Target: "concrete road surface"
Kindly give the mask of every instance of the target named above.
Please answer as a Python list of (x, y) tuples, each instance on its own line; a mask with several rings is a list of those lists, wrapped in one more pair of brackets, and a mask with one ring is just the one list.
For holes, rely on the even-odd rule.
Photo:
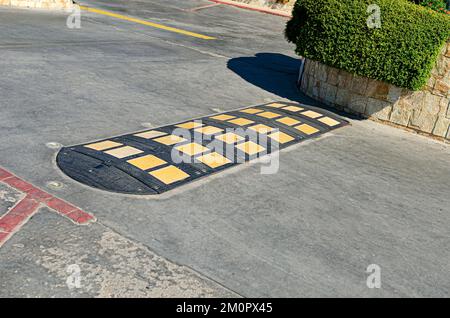
[[(56, 150), (46, 146), (50, 142), (72, 145), (242, 107), (277, 100), (296, 101), (317, 104), (298, 93), (295, 86), (299, 61), (292, 46), (283, 39), (283, 29), (287, 19), (222, 5), (195, 10), (212, 2), (200, 0), (82, 1), (89, 7), (215, 38), (209, 40), (96, 12), (81, 11), (81, 28), (67, 28), (66, 21), (69, 14), (0, 8), (0, 166), (28, 182), (94, 215), (98, 220), (90, 225), (79, 226), (44, 206), (0, 248), (0, 296), (55, 297), (163, 296), (324, 297), (450, 297), (450, 149), (448, 145), (374, 122), (349, 118), (351, 125), (281, 152), (279, 173), (269, 175), (260, 174), (261, 164), (248, 164), (192, 184), (161, 198), (126, 196), (92, 189), (67, 178), (55, 165)], [(0, 183), (0, 215), (4, 213), (24, 197), (22, 193)], [(368, 288), (366, 270), (373, 263), (381, 268), (381, 288)], [(78, 268), (81, 279), (80, 286), (67, 285)]]

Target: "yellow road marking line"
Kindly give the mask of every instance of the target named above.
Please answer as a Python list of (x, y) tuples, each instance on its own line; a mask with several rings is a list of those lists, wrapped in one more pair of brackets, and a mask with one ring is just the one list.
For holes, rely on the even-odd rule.
[(216, 38), (184, 30), (172, 27), (167, 26), (160, 24), (131, 17), (99, 9), (87, 7), (88, 6), (80, 6), (80, 9), (86, 11), (95, 13), (112, 17), (123, 20), (140, 24), (168, 31), (185, 35), (203, 39), (208, 40), (212, 40), (216, 39)]

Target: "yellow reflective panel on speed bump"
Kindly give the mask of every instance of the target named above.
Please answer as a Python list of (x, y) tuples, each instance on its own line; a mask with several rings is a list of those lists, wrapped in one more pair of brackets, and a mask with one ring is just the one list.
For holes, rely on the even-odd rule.
[(208, 151), (208, 148), (205, 147), (197, 143), (188, 143), (190, 144), (181, 145), (174, 148), (181, 152), (190, 156), (192, 156)]
[(196, 159), (212, 168), (216, 168), (230, 163), (232, 161), (218, 153), (214, 152), (199, 157)]
[(287, 110), (293, 112), (298, 112), (304, 110), (304, 108), (295, 106), (289, 106), (287, 107), (283, 107), (283, 110)]
[(195, 131), (202, 134), (207, 135), (212, 135), (218, 133), (223, 132), (223, 129), (213, 126), (204, 126), (206, 127), (202, 127), (194, 129), (194, 131)]
[(306, 135), (311, 135), (320, 131), (318, 129), (311, 126), (307, 124), (304, 124), (294, 127), (303, 133), (308, 134)]
[(176, 127), (187, 129), (190, 129), (200, 127), (204, 125), (198, 122), (192, 121), (190, 122), (188, 122), (181, 124), (176, 125)]
[(225, 121), (236, 118), (236, 116), (227, 115), (223, 114), (224, 115), (220, 115), (209, 117), (212, 119), (218, 120), (221, 121)]
[(244, 140), (245, 138), (241, 136), (230, 132), (222, 135), (216, 136), (216, 139), (220, 140), (228, 144), (233, 144), (240, 141)]
[(250, 114), (254, 114), (263, 112), (263, 110), (261, 109), (252, 108), (248, 108), (240, 111), (241, 112)]
[(154, 130), (151, 131), (149, 131), (140, 133), (133, 135), (135, 136), (143, 138), (148, 139), (154, 138), (162, 136), (167, 135), (167, 133)]
[(324, 117), (317, 120), (327, 125), (332, 127), (340, 124), (340, 122), (329, 117)]
[(259, 124), (254, 126), (249, 127), (249, 129), (258, 133), (262, 134), (270, 132), (276, 129), (263, 124)]
[(237, 148), (249, 155), (254, 155), (258, 153), (262, 152), (266, 149), (264, 147), (252, 141), (247, 141), (247, 142), (240, 144), (239, 144), (235, 147)]
[(56, 157), (58, 167), (70, 177), (84, 184), (103, 190), (127, 194), (154, 195), (164, 193), (184, 184), (265, 155), (344, 126), (349, 123), (334, 114), (323, 109), (302, 104), (283, 101), (245, 107), (223, 113), (210, 115), (177, 123), (106, 139), (62, 148)]
[(284, 144), (292, 141), (296, 139), (295, 138), (285, 133), (281, 132), (274, 132), (267, 136), (270, 138), (281, 144)]
[(315, 119), (322, 116), (323, 115), (319, 113), (314, 111), (309, 110), (301, 113), (302, 115), (310, 118)]
[(189, 177), (189, 174), (186, 173), (180, 169), (174, 166), (169, 166), (160, 169), (149, 172), (149, 174), (164, 183), (168, 185), (185, 179)]
[(172, 145), (180, 143), (184, 141), (186, 141), (186, 139), (182, 137), (174, 135), (167, 135), (169, 136), (160, 137), (152, 140), (165, 145)]
[(300, 121), (289, 117), (284, 117), (282, 118), (276, 120), (276, 121), (284, 124), (289, 126), (293, 126), (301, 123)]
[(276, 108), (280, 108), (284, 106), (288, 106), (286, 104), (280, 103), (272, 103), (265, 105), (268, 107)]
[(145, 170), (146, 170), (159, 166), (166, 164), (167, 162), (159, 158), (154, 155), (147, 155), (145, 156), (144, 156), (129, 160), (127, 162), (135, 166), (140, 169)]
[(112, 148), (120, 146), (123, 144), (112, 141), (107, 140), (107, 141), (100, 142), (87, 145), (84, 146), (87, 148), (89, 148), (95, 150), (103, 150)]
[(128, 157), (142, 153), (143, 151), (139, 149), (132, 147), (128, 146), (124, 146), (124, 147), (117, 148), (110, 150), (104, 152), (119, 159), (120, 159)]
[(226, 122), (232, 123), (239, 126), (245, 126), (254, 123), (254, 121), (248, 119), (242, 118), (237, 118), (228, 121)]
[(262, 112), (264, 113), (259, 113), (256, 115), (270, 119), (281, 117), (281, 115), (273, 112)]

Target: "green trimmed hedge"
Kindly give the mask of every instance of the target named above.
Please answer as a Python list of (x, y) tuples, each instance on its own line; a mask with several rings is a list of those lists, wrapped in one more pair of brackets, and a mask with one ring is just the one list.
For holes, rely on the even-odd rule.
[[(287, 24), (285, 33), (288, 40), (296, 44), (296, 53), (300, 55), (355, 74), (387, 82), (397, 86), (415, 90), (421, 89), (427, 82), (441, 50), (446, 41), (450, 38), (450, 17), (404, 0), (297, 0), (293, 12), (293, 17)], [(381, 28), (368, 28), (366, 21), (370, 14), (366, 11), (370, 4), (377, 4), (381, 9)]]

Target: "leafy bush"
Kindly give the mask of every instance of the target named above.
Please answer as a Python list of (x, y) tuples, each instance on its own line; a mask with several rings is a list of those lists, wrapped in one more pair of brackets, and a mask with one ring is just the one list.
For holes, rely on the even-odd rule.
[(426, 0), (420, 2), (420, 5), (431, 8), (432, 9), (438, 12), (446, 14), (450, 14), (450, 11), (448, 10), (447, 9), (447, 4), (445, 0)]
[[(293, 17), (288, 23), (286, 29), (286, 36), (289, 41), (296, 44), (296, 52), (300, 55), (355, 74), (387, 82), (397, 86), (415, 90), (421, 89), (426, 83), (439, 54), (444, 44), (450, 37), (450, 16), (440, 14), (405, 0), (297, 0), (293, 13)], [(377, 4), (381, 10), (381, 28), (369, 28), (367, 22), (369, 15), (367, 8), (372, 4)]]

